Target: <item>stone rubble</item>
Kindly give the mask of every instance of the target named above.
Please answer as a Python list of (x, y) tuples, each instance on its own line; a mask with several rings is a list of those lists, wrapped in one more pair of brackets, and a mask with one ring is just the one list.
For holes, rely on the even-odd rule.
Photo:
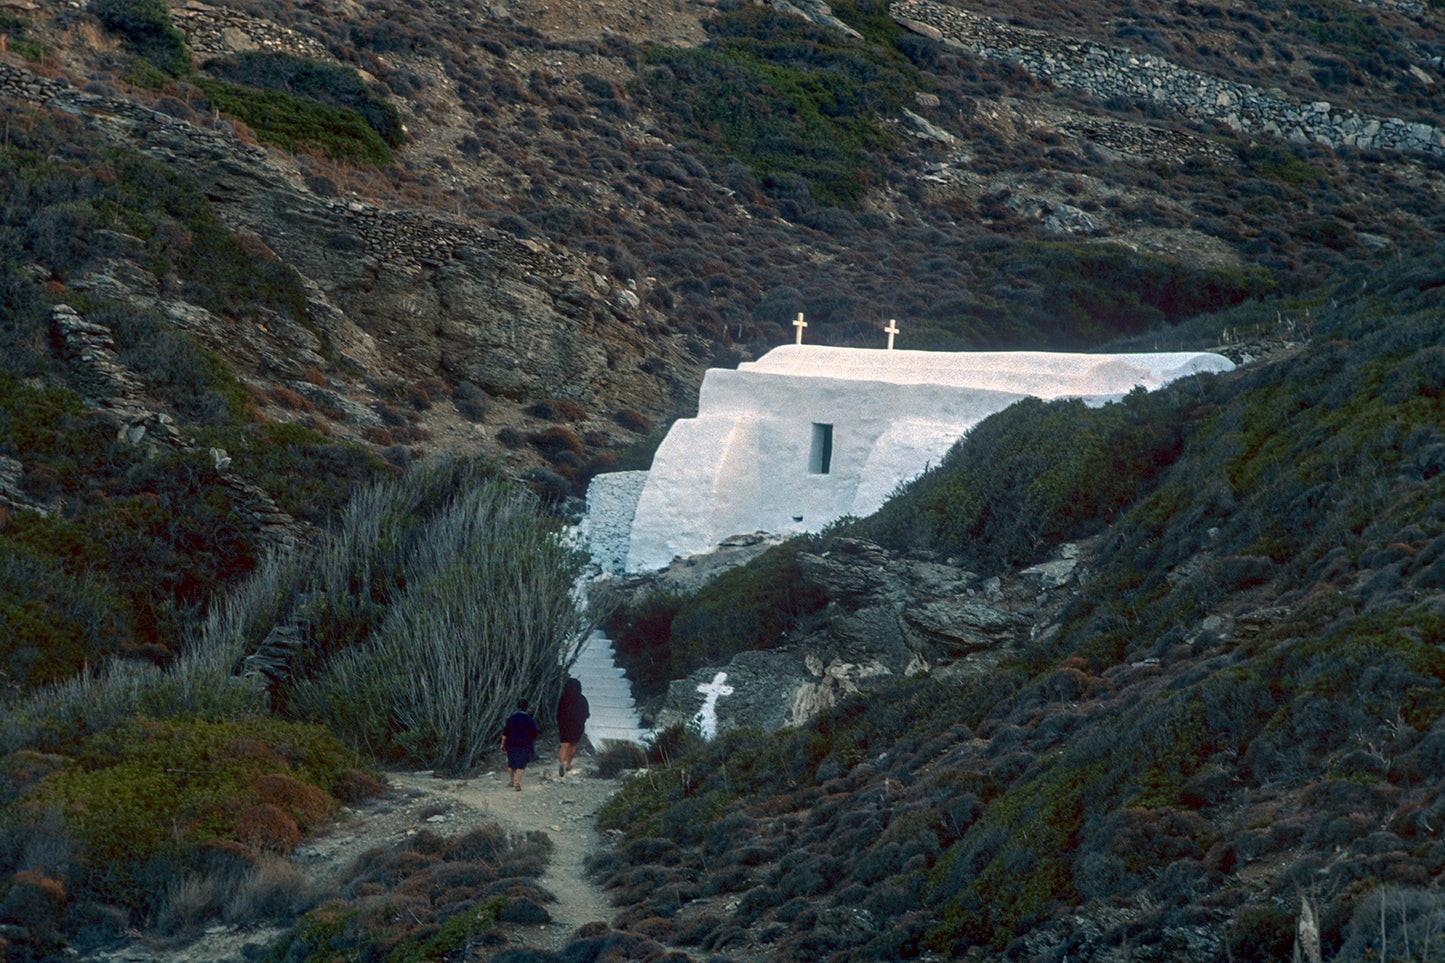
[(1296, 142), (1316, 142), (1335, 148), (1383, 149), (1445, 155), (1445, 130), (1427, 124), (1345, 110), (1326, 101), (1303, 103), (1274, 92), (1224, 80), (1172, 64), (1164, 58), (1009, 25), (978, 14), (926, 0), (904, 0), (891, 8), (892, 18), (915, 32), (985, 57), (1013, 61), (1032, 74), (1062, 86), (1086, 90), (1100, 98), (1117, 96), (1169, 106), (1185, 114), (1215, 119), (1242, 133), (1264, 134)]
[[(194, 451), (194, 444), (179, 431), (169, 415), (152, 410), (144, 400), (141, 384), (119, 359), (110, 330), (103, 325), (83, 319), (70, 305), (60, 304), (52, 308), (51, 321), (60, 356), (69, 364), (85, 398), (92, 406), (117, 416), (120, 436), (138, 447), (138, 457), (144, 457), (145, 447), (153, 446), (180, 452)], [(217, 483), (230, 491), (230, 496), (242, 518), (263, 544), (275, 550), (288, 551), (296, 547), (300, 525), (276, 504), (267, 492), (226, 470), (230, 457), (218, 449), (211, 450)]]

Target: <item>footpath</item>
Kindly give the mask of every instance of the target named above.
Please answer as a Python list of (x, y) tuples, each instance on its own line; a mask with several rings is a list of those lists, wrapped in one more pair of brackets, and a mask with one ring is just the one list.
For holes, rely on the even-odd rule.
[[(321, 887), (341, 877), (356, 856), (376, 847), (389, 847), (424, 829), (441, 836), (458, 836), (483, 823), (496, 823), (509, 834), (544, 833), (555, 847), (539, 885), (556, 898), (544, 905), (552, 920), (544, 925), (502, 925), (498, 931), (514, 946), (558, 952), (582, 924), (598, 921), (610, 924), (616, 914), (602, 889), (587, 879), (585, 859), (610, 845), (596, 830), (596, 813), (620, 787), (620, 780), (594, 778), (595, 756), (579, 754), (565, 780), (557, 777), (556, 742), (539, 742), (537, 758), (526, 770), (522, 792), (510, 790), (506, 768), (482, 772), (471, 778), (438, 777), (429, 772), (387, 771), (388, 792), (349, 811), (323, 835), (304, 841), (290, 856), (291, 865)], [(279, 928), (215, 925), (201, 933), (168, 939), (138, 937), (127, 945), (87, 956), (81, 963), (233, 963), (253, 957), (284, 934)]]

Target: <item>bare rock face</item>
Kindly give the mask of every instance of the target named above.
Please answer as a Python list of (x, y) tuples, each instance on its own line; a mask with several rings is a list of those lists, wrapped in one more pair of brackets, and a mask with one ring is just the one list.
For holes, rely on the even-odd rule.
[(944, 655), (963, 655), (983, 649), (1017, 646), (1028, 640), (1034, 622), (1030, 615), (991, 604), (964, 599), (952, 598), (926, 601), (908, 608), (903, 615), (907, 624), (918, 631), (934, 650)]
[(772, 731), (796, 724), (791, 696), (810, 682), (808, 670), (795, 652), (779, 650), (739, 652), (724, 669), (702, 668), (684, 679), (672, 681), (654, 725), (661, 730), (676, 725), (686, 726), (708, 736), (743, 727)]
[[(278, 181), (252, 193), (244, 204), (226, 206), (239, 228), (255, 234), (298, 270), (366, 336), (376, 342), (388, 365), (403, 359), (413, 376), (438, 375), (451, 382), (470, 382), (493, 396), (519, 401), (559, 398), (614, 411), (625, 407), (658, 414), (670, 409), (698, 376), (701, 359), (673, 340), (649, 338), (641, 311), (622, 284), (545, 245), (434, 212), (390, 209), (317, 197), (303, 186)], [(227, 196), (239, 199), (246, 191), (250, 177), (227, 182)]]
[(76, 288), (163, 311), (250, 376), (297, 378), (306, 368), (401, 381), (439, 378), (453, 385), (470, 382), (492, 396), (518, 402), (555, 398), (572, 400), (602, 419), (628, 407), (657, 420), (689, 409), (713, 349), (697, 338), (660, 338), (648, 332), (651, 319), (633, 289), (595, 269), (588, 260), (435, 210), (378, 206), (358, 198), (344, 200), (316, 193), (292, 161), (242, 141), (224, 124), (191, 123), (121, 99), (83, 92), (61, 80), (39, 78), (20, 68), (0, 64), (0, 89), (21, 99), (78, 113), (110, 136), (196, 178), (226, 226), (250, 242), (258, 257), (278, 257), (297, 271), (308, 293), (303, 324), (262, 309), (225, 321), (167, 295), (163, 282), (123, 257), (102, 265)]
[(915, 671), (983, 649), (1015, 647), (1028, 639), (1033, 627), (1033, 613), (982, 595), (975, 574), (935, 562), (893, 557), (877, 544), (857, 539), (841, 539), (823, 555), (800, 555), (799, 565), (805, 579), (830, 599), (825, 615), (827, 637), (824, 648), (831, 656), (854, 662), (880, 661), (893, 672)]
[(894, 554), (869, 540), (838, 538), (823, 554), (800, 553), (798, 561), (804, 580), (829, 598), (818, 627), (784, 648), (740, 653), (725, 665), (709, 667), (672, 683), (654, 722), (657, 727), (697, 722), (710, 691), (717, 691), (712, 702), (716, 732), (751, 726), (768, 730), (801, 723), (852, 695), (868, 692), (904, 676), (927, 672), (946, 676), (965, 674), (994, 664), (1032, 639), (1052, 631), (1057, 616), (1087, 575), (1076, 545), (1064, 545), (1056, 558), (1018, 572), (985, 580), (957, 566)]

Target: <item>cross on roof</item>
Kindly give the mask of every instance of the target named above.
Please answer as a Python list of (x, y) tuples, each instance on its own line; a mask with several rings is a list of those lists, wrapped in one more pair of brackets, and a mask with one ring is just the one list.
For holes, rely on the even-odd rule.
[(888, 336), (888, 342), (887, 346), (888, 350), (893, 350), (894, 346), (894, 338), (899, 330), (894, 319), (889, 319), (888, 326), (884, 329)]
[(802, 343), (803, 328), (808, 325), (804, 320), (804, 315), (800, 312), (793, 324), (796, 329), (796, 344), (801, 345)]

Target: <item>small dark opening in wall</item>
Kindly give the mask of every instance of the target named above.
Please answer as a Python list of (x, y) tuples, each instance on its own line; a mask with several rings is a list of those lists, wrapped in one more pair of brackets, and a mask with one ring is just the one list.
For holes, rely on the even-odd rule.
[(809, 471), (814, 474), (826, 474), (830, 473), (833, 442), (833, 424), (813, 423), (813, 428), (810, 454)]

